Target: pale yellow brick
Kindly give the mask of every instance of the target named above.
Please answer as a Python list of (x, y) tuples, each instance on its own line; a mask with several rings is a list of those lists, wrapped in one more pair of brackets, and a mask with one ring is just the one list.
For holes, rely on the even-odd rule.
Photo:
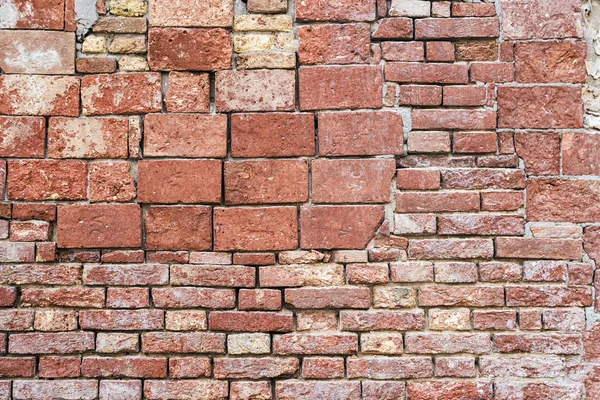
[(103, 36), (94, 35), (90, 35), (85, 38), (82, 45), (82, 52), (85, 53), (94, 53), (94, 54), (106, 52), (106, 38)]
[(268, 52), (261, 52), (259, 53), (247, 53), (238, 55), (237, 60), (237, 67), (240, 69), (293, 69), (296, 65), (296, 58), (294, 53)]
[(145, 36), (116, 36), (112, 41), (108, 49), (112, 53), (146, 53), (146, 40)]
[(279, 31), (283, 32), (292, 30), (292, 18), (287, 15), (272, 15), (257, 14), (253, 15), (239, 15), (234, 18), (234, 31)]
[(274, 35), (270, 34), (262, 33), (257, 33), (255, 34), (238, 34), (234, 35), (234, 50), (239, 53), (244, 52), (267, 50), (273, 49), (274, 45), (275, 39)]
[(144, 57), (140, 56), (122, 56), (118, 62), (119, 70), (127, 72), (134, 71), (144, 71), (148, 70), (148, 65), (147, 61)]
[(110, 5), (110, 13), (114, 15), (134, 17), (138, 17), (143, 16), (147, 13), (148, 4), (146, 0), (110, 0), (109, 7)]

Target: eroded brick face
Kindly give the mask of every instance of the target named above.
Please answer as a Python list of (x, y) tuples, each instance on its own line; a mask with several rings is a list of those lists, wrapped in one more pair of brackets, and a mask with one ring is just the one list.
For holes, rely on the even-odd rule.
[[(595, 271), (600, 258), (600, 164), (598, 57), (593, 46), (600, 27), (598, 2), (531, 0), (441, 1), (417, 0), (98, 0), (0, 0), (0, 235), (0, 400), (225, 400), (595, 400), (600, 398), (600, 280)], [(82, 9), (99, 14), (88, 30)]]

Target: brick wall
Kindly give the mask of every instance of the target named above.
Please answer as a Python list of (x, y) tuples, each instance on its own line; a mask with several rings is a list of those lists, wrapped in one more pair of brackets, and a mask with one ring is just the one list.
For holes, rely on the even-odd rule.
[(409, 0), (108, 0), (0, 0), (0, 379), (0, 399), (129, 400), (151, 399), (318, 400), (600, 400), (600, 310), (595, 291), (595, 267), (600, 255), (600, 120), (594, 39), (600, 28), (600, 13), (594, 0), (581, 9), (579, 0), (500, 0), (478, 3)]

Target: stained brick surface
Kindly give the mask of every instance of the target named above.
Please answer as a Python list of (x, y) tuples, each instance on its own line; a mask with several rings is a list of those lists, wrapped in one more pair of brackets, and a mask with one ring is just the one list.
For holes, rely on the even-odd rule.
[(600, 399), (600, 280), (595, 271), (600, 258), (600, 176), (595, 40), (599, 28), (596, 2), (533, 0), (437, 1), (419, 0), (113, 0), (88, 3), (78, 0), (0, 0), (0, 223), (0, 400), (189, 400), (591, 400)]

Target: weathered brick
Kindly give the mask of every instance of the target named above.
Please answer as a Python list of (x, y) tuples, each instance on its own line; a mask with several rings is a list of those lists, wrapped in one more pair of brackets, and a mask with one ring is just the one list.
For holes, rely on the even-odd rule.
[(375, 20), (376, 8), (374, 0), (353, 0), (350, 2), (340, 0), (336, 0), (324, 2), (319, 0), (308, 0), (297, 5), (296, 10), (296, 19), (303, 21), (334, 21), (338, 22), (355, 21), (371, 21)]
[(31, 0), (23, 0), (19, 1), (13, 1), (7, 2), (5, 11), (0, 18), (0, 29), (41, 29), (62, 30), (65, 23), (65, 4), (64, 0), (52, 0), (39, 2)]
[(153, 332), (142, 334), (142, 351), (150, 353), (225, 353), (225, 334), (217, 333), (206, 333), (192, 332), (188, 333), (168, 332)]
[(83, 274), (83, 282), (87, 285), (115, 285), (124, 286), (147, 285), (160, 285), (168, 282), (168, 267), (156, 264), (132, 264), (126, 265), (92, 264), (84, 265)]
[(59, 333), (36, 333), (16, 334), (10, 335), (8, 346), (9, 352), (15, 354), (46, 354), (79, 353), (94, 349), (94, 333), (90, 332), (63, 332)]
[(0, 117), (0, 157), (10, 157), (41, 158), (44, 154), (44, 139), (46, 123), (43, 118), (35, 117)]
[(45, 378), (67, 378), (69, 377), (76, 378), (81, 375), (80, 368), (81, 361), (80, 357), (65, 357), (47, 356), (45, 357), (40, 357), (39, 364), (39, 376)]
[(308, 25), (299, 27), (298, 31), (299, 43), (298, 55), (300, 64), (304, 65), (325, 64), (357, 64), (370, 62), (370, 29), (369, 24), (364, 24), (340, 24)]
[(98, 388), (98, 381), (94, 380), (18, 380), (13, 383), (12, 395), (15, 400), (41, 400), (49, 398), (74, 398), (82, 400), (91, 400), (97, 398)]
[(547, 397), (550, 398), (560, 398), (566, 400), (576, 400), (582, 396), (582, 387), (578, 384), (551, 383), (549, 382), (539, 383), (499, 382), (495, 384), (495, 395), (497, 400), (507, 400), (513, 397), (520, 397), (525, 398), (533, 396), (539, 398)]
[[(76, 264), (55, 264), (51, 265), (33, 264), (28, 265), (0, 265), (0, 283), (5, 284), (35, 284), (52, 285), (56, 284), (61, 285), (73, 285), (78, 283), (81, 278), (81, 266)], [(34, 249), (29, 243), (13, 243), (12, 246), (4, 246), (0, 247), (0, 253), (2, 262), (32, 262)], [(12, 291), (8, 291), (5, 295), (12, 296)], [(8, 242), (1, 242), (9, 244)]]
[(149, 400), (160, 400), (181, 397), (181, 394), (190, 393), (198, 394), (202, 393), (204, 398), (209, 399), (225, 399), (228, 395), (228, 385), (227, 381), (211, 380), (146, 380), (144, 383), (144, 397)]
[(234, 308), (235, 304), (235, 292), (231, 289), (216, 289), (206, 288), (184, 287), (175, 287), (173, 288), (156, 288), (152, 289), (152, 296), (155, 306), (162, 308)]
[(174, 1), (158, 0), (150, 3), (150, 16), (149, 21), (151, 26), (214, 27), (228, 27), (232, 26), (234, 5), (229, 1), (225, 0), (218, 0), (207, 2), (200, 2), (193, 0), (178, 0)]
[(211, 330), (221, 330), (239, 332), (288, 332), (293, 330), (293, 317), (291, 313), (255, 312), (237, 312), (233, 311), (229, 312), (217, 312), (210, 312), (209, 321), (209, 326)]
[(302, 366), (302, 377), (306, 379), (336, 379), (343, 378), (344, 374), (344, 358), (331, 358), (319, 357), (317, 358), (304, 358)]
[(405, 192), (396, 194), (396, 212), (436, 212), (479, 211), (479, 197), (477, 193), (463, 192), (445, 192), (432, 193)]
[(382, 58), (387, 61), (417, 62), (425, 60), (425, 50), (423, 42), (382, 42), (381, 44)]
[(270, 378), (277, 378), (289, 376), (293, 376), (299, 369), (299, 360), (296, 358), (279, 358), (266, 357), (262, 358), (226, 358), (216, 359), (214, 363), (214, 377), (218, 379), (235, 378), (259, 379)]
[(405, 83), (434, 83), (457, 84), (466, 84), (468, 81), (468, 69), (466, 65), (454, 64), (428, 63), (424, 64), (399, 62), (391, 62), (385, 64), (385, 79), (391, 81)]
[(0, 62), (0, 67), (5, 73), (24, 74), (44, 74), (48, 75), (57, 74), (74, 74), (75, 68), (75, 34), (70, 32), (28, 31), (21, 31), (1, 30), (0, 35), (0, 50), (4, 57)]
[(169, 375), (173, 378), (193, 378), (206, 377), (210, 376), (211, 370), (211, 361), (209, 358), (201, 357), (171, 357), (169, 360)]
[(463, 353), (482, 354), (489, 353), (492, 348), (492, 344), (489, 333), (477, 333), (473, 334), (463, 333), (407, 333), (405, 337), (405, 351), (408, 353), (427, 354), (450, 353)]
[(379, 20), (379, 24), (376, 29), (372, 34), (373, 39), (413, 39), (413, 21), (409, 18), (384, 18)]
[(212, 266), (190, 265), (173, 265), (171, 268), (171, 284), (176, 285), (218, 286), (229, 287), (253, 287), (255, 283), (255, 268), (242, 266)]
[(465, 400), (491, 400), (493, 397), (493, 391), (491, 382), (483, 381), (425, 381), (421, 382), (407, 382), (407, 394), (410, 399), (419, 400), (432, 400), (441, 396), (445, 396), (450, 398), (455, 397), (461, 398)]
[(106, 297), (106, 306), (112, 308), (140, 308), (147, 307), (149, 303), (149, 292), (147, 288), (118, 288), (108, 288)]
[(497, 311), (475, 310), (473, 313), (473, 328), (477, 330), (496, 330), (500, 331), (515, 330), (517, 329), (516, 312), (507, 310), (505, 311)]
[(470, 77), (471, 75), (471, 81), (478, 82), (493, 82), (497, 83), (512, 82), (514, 79), (514, 65), (511, 63), (496, 63), (476, 62), (471, 64)]
[(24, 160), (8, 160), (8, 198), (16, 200), (82, 200), (87, 198), (87, 164), (82, 161)]
[(333, 308), (369, 308), (371, 301), (369, 288), (359, 287), (329, 287), (327, 288), (309, 288), (285, 289), (285, 302), (293, 307), (304, 309)]
[(99, 390), (100, 400), (137, 400), (141, 399), (142, 393), (142, 380), (111, 380), (107, 379), (100, 381)]
[(212, 243), (212, 221), (211, 208), (206, 206), (175, 206), (171, 207), (149, 207), (145, 216), (145, 229), (146, 233), (145, 248), (153, 250), (210, 250)]
[(575, 0), (571, 0), (561, 3), (550, 3), (538, 0), (525, 0), (521, 2), (516, 2), (509, 0), (501, 0), (500, 5), (502, 20), (502, 33), (504, 39), (547, 39), (581, 37), (583, 32), (582, 24), (581, 7), (580, 3)]
[(494, 350), (501, 353), (513, 353), (517, 352), (532, 353), (557, 354), (579, 354), (581, 345), (581, 340), (579, 335), (575, 334), (537, 334), (530, 333), (526, 334), (494, 334)]
[(499, 33), (499, 23), (498, 18), (484, 18), (429, 18), (415, 21), (415, 36), (417, 40), (442, 39), (480, 38), (498, 37)]
[(442, 129), (446, 130), (450, 129), (471, 130), (487, 130), (496, 128), (496, 112), (485, 110), (438, 109), (418, 109), (412, 111), (412, 117), (413, 129), (428, 130)]
[(41, 115), (64, 116), (77, 116), (79, 112), (79, 103), (80, 81), (79, 77), (67, 76), (16, 75), (5, 75), (0, 78), (0, 113), (10, 115)]
[(79, 317), (79, 324), (82, 329), (127, 331), (128, 330), (138, 331), (139, 330), (155, 330), (164, 328), (164, 312), (161, 310), (147, 309), (149, 310), (89, 310), (81, 311)]
[(579, 83), (585, 81), (585, 57), (586, 47), (584, 42), (578, 42), (565, 41), (561, 42), (539, 42), (517, 43), (515, 46), (515, 63), (516, 81), (526, 83), (534, 82), (537, 83), (550, 83), (554, 82), (565, 83)]
[(493, 355), (491, 356), (482, 356), (479, 360), (479, 364), (481, 376), (486, 377), (505, 377), (516, 378), (520, 377), (527, 378), (546, 378), (563, 376), (565, 367), (563, 359), (557, 356), (540, 355), (514, 356), (499, 356)]
[(404, 311), (395, 310), (389, 311), (388, 310), (382, 311), (340, 311), (341, 329), (347, 331), (395, 330), (401, 331), (412, 330), (419, 330), (424, 328), (425, 324), (424, 310)]
[(53, 288), (49, 289), (23, 288), (21, 295), (21, 304), (26, 307), (51, 307), (55, 306), (62, 307), (101, 308), (104, 306), (104, 290), (101, 288), (80, 288), (74, 287), (72, 288)]
[(94, 163), (90, 165), (90, 186), (89, 193), (91, 202), (126, 202), (136, 198), (136, 189), (134, 181), (130, 173), (131, 165), (125, 161), (121, 162), (108, 162)]
[(449, 235), (522, 235), (524, 232), (524, 217), (507, 215), (480, 215), (476, 214), (468, 215), (439, 216), (437, 221), (438, 227), (437, 233)]
[(282, 298), (281, 291), (272, 289), (258, 289), (254, 290), (244, 289), (239, 290), (239, 299), (238, 310), (253, 310), (276, 311), (282, 309)]
[(294, 354), (307, 355), (355, 354), (358, 350), (358, 335), (350, 333), (330, 334), (326, 333), (312, 334), (304, 334), (290, 333), (274, 337), (273, 342), (273, 354), (288, 355)]
[(419, 304), (422, 306), (452, 306), (475, 307), (498, 306), (504, 305), (504, 291), (502, 287), (484, 286), (477, 287), (459, 286), (448, 287), (440, 286), (424, 286), (419, 289)]
[(506, 304), (509, 306), (519, 306), (534, 307), (538, 306), (553, 307), (581, 307), (591, 305), (592, 301), (591, 287), (571, 287), (549, 286), (514, 286), (512, 287), (507, 287), (506, 294)]
[(505, 238), (496, 238), (496, 256), (500, 258), (539, 258), (565, 260), (571, 259), (576, 260), (581, 258), (582, 254), (582, 244), (580, 240), (566, 239), (542, 239), (530, 238), (509, 237)]
[(389, 357), (385, 358), (381, 357), (364, 357), (362, 358), (352, 358), (347, 360), (347, 373), (349, 378), (390, 379), (423, 378), (433, 376), (433, 364), (431, 358), (427, 357)]
[(83, 376), (88, 377), (118, 377), (141, 378), (162, 378), (166, 377), (167, 371), (167, 362), (166, 358), (148, 357), (133, 357), (128, 357), (111, 358), (107, 357), (84, 357), (81, 366)]

